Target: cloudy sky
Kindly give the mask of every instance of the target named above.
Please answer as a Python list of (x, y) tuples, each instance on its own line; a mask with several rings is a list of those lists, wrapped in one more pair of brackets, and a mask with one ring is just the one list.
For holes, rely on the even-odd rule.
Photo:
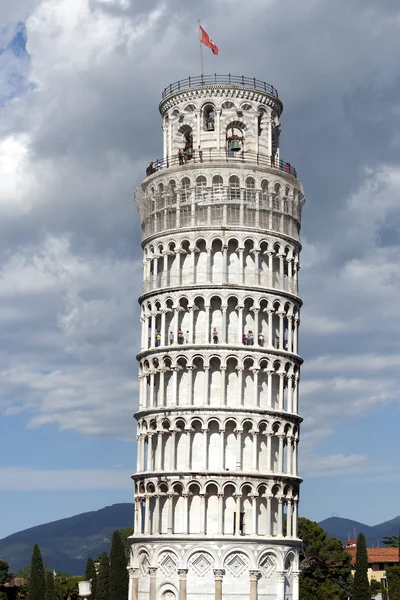
[(400, 487), (399, 451), (400, 315), (399, 305), (400, 193), (400, 6), (396, 0), (246, 0), (203, 0), (2, 0), (0, 7), (0, 229), (0, 491), (0, 537), (37, 524), (132, 499), (130, 475), (135, 467), (134, 423), (131, 418), (137, 404), (138, 304), (141, 265), (139, 224), (132, 196), (150, 160), (160, 156), (162, 139), (157, 105), (163, 88), (172, 81), (199, 74), (197, 17), (220, 48), (217, 58), (205, 48), (205, 71), (253, 76), (275, 85), (284, 102), (281, 156), (296, 166), (308, 200), (303, 214), (301, 291), (305, 304), (302, 315), (301, 351), (306, 361), (302, 374), (301, 411), (304, 417), (300, 466), (303, 477), (301, 514), (318, 521), (333, 514), (374, 524), (397, 516)]

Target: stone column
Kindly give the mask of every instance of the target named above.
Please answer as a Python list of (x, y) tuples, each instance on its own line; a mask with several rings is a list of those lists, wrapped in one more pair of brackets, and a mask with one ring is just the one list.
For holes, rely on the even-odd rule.
[(172, 534), (173, 532), (173, 501), (174, 493), (168, 493), (167, 495), (168, 509), (168, 519), (167, 530), (167, 534)]
[(256, 570), (249, 570), (250, 582), (250, 593), (249, 600), (258, 600), (258, 580), (260, 576), (260, 571)]
[[(189, 277), (190, 284), (194, 284), (196, 280), (195, 275), (195, 248), (193, 247), (194, 248), (190, 248), (190, 279)], [(193, 203), (192, 205), (192, 211), (193, 209)]]
[(148, 433), (148, 471), (153, 471), (155, 466), (153, 448), (153, 438), (154, 432), (150, 431)]
[(161, 406), (160, 407), (164, 406), (165, 392), (164, 387), (165, 389), (165, 369), (161, 367), (159, 377), (159, 387), (158, 402), (158, 406)]
[(243, 367), (236, 367), (236, 369), (238, 373), (238, 394), (237, 405), (239, 406), (243, 406), (244, 401), (243, 390), (243, 371), (244, 371)]
[(173, 324), (174, 326), (173, 330), (174, 336), (174, 344), (176, 345), (178, 344), (178, 340), (179, 320), (179, 312), (178, 307), (176, 307), (172, 310), (174, 310)]
[(129, 575), (129, 587), (128, 600), (138, 600), (138, 592), (139, 572), (139, 568), (135, 568), (128, 566), (127, 568)]
[(300, 595), (299, 597), (300, 592), (299, 589), (299, 585), (300, 571), (292, 571), (292, 600), (299, 600)]
[(156, 596), (157, 588), (157, 581), (156, 577), (157, 573), (157, 567), (148, 567), (148, 571), (150, 578), (150, 593), (149, 600), (157, 600)]
[(241, 344), (242, 343), (243, 333), (243, 314), (244, 308), (243, 306), (239, 306), (237, 307), (238, 313), (238, 327), (237, 344)]
[(192, 344), (194, 343), (194, 307), (192, 306), (190, 307), (189, 308), (189, 343)]
[(221, 374), (221, 404), (222, 406), (226, 406), (226, 368), (225, 366), (221, 366), (220, 370)]
[(146, 494), (145, 499), (145, 515), (144, 528), (144, 532), (145, 534), (149, 534), (149, 525), (150, 505), (150, 498), (148, 494)]
[(297, 317), (294, 322), (294, 332), (293, 349), (293, 353), (298, 354), (298, 334), (299, 320)]
[(253, 463), (252, 467), (253, 471), (257, 471), (258, 467), (258, 438), (259, 432), (255, 431), (253, 431)]
[(187, 366), (186, 368), (188, 373), (189, 383), (188, 387), (187, 404), (189, 406), (193, 405), (193, 383), (194, 371), (193, 366)]
[(281, 433), (278, 437), (279, 441), (278, 452), (278, 472), (283, 473), (283, 469), (284, 449), (284, 437), (286, 437), (282, 434)]
[(259, 308), (255, 308), (253, 309), (254, 315), (254, 344), (257, 345), (258, 345), (259, 322), (259, 313), (260, 309)]
[(244, 285), (245, 283), (245, 279), (244, 258), (244, 248), (238, 248), (239, 258), (239, 284)]
[(160, 333), (161, 335), (160, 345), (165, 346), (166, 344), (166, 330), (165, 332), (166, 326), (166, 311), (164, 308), (161, 312), (161, 329)]
[(257, 535), (257, 498), (258, 498), (257, 494), (251, 494), (250, 496), (252, 504), (252, 529), (251, 533), (253, 536)]
[(289, 413), (293, 412), (293, 375), (289, 375), (287, 379), (288, 383), (287, 390), (288, 388), (287, 397), (287, 405), (286, 409)]
[(225, 570), (223, 569), (214, 569), (215, 589), (215, 600), (222, 600), (222, 585), (223, 577), (225, 574)]
[(222, 325), (221, 338), (220, 342), (224, 344), (228, 343), (227, 342), (227, 307), (228, 306), (224, 305), (221, 307), (222, 313)]
[(155, 501), (153, 519), (153, 528), (152, 533), (157, 534), (159, 534), (161, 529), (160, 524), (160, 495), (156, 494), (153, 497)]
[[(225, 245), (223, 245), (223, 255), (222, 276), (222, 283), (224, 284), (228, 282), (228, 247)], [(224, 205), (225, 209), (226, 205)]]
[(288, 350), (289, 352), (293, 352), (293, 317), (291, 316), (286, 317), (288, 318)]
[(272, 288), (274, 287), (273, 272), (273, 258), (275, 254), (272, 250), (267, 252), (268, 258), (268, 287)]
[(278, 501), (278, 510), (277, 531), (277, 535), (281, 537), (282, 537), (283, 533), (283, 498), (279, 496)]
[[(260, 251), (256, 250), (254, 250), (254, 258), (255, 278), (255, 283), (256, 285), (260, 285), (260, 272), (259, 261)], [(257, 329), (256, 328), (256, 333), (258, 333)], [(257, 210), (257, 216), (258, 214), (259, 210), (258, 212)]]
[(293, 438), (290, 434), (287, 437), (287, 453), (286, 470), (286, 474), (290, 476), (291, 474), (292, 476), (292, 456), (293, 452), (292, 451), (292, 446)]
[(146, 337), (145, 336), (146, 332), (146, 328), (147, 318), (143, 316), (143, 317), (140, 318), (141, 326), (141, 350), (144, 350), (146, 347), (145, 341)]
[(253, 392), (253, 403), (255, 407), (259, 407), (258, 396), (258, 381), (259, 369), (255, 368), (253, 370), (253, 380), (254, 378), (253, 385), (254, 385)]
[(242, 468), (242, 436), (243, 430), (241, 429), (237, 429), (236, 432), (236, 441), (237, 445), (236, 454), (236, 470), (241, 470)]
[(207, 406), (209, 405), (209, 377), (210, 367), (208, 366), (204, 366), (204, 405)]
[(267, 405), (268, 407), (272, 407), (272, 375), (274, 374), (274, 370), (270, 368), (267, 368), (268, 385), (267, 392)]
[(298, 440), (294, 438), (293, 443), (293, 447), (292, 468), (292, 475), (294, 476), (298, 476)]
[(271, 433), (267, 433), (267, 471), (271, 472), (272, 470), (272, 435)]
[(266, 535), (268, 536), (272, 536), (273, 532), (272, 533), (271, 518), (272, 518), (271, 507), (272, 496), (268, 495), (267, 497), (266, 495), (267, 502), (266, 519), (267, 523), (266, 530)]
[(299, 377), (295, 376), (294, 380), (293, 399), (293, 413), (297, 414), (298, 410), (298, 402), (299, 382)]
[(140, 526), (140, 517), (141, 501), (142, 500), (137, 497), (136, 496), (134, 500), (135, 514), (135, 520), (134, 518), (135, 523), (134, 530), (135, 534), (137, 534), (141, 533)]
[(276, 573), (277, 577), (276, 598), (276, 600), (285, 600), (285, 579), (286, 571), (277, 571)]
[(208, 429), (206, 428), (202, 428), (203, 442), (203, 469), (207, 471), (208, 445)]
[(278, 406), (279, 410), (283, 411), (284, 409), (284, 380), (286, 373), (284, 372), (280, 372), (278, 373), (279, 377), (279, 385), (278, 402)]
[(267, 310), (268, 318), (268, 339), (267, 344), (268, 342), (268, 347), (271, 348), (273, 347), (273, 322), (274, 310)]
[(225, 466), (225, 430), (221, 428), (219, 432), (220, 436), (220, 466), (221, 470), (224, 470)]
[(205, 503), (206, 495), (204, 494), (200, 494), (201, 506), (200, 513), (200, 533), (205, 535), (206, 531), (206, 501)]
[(171, 443), (170, 450), (170, 470), (174, 471), (175, 470), (176, 460), (176, 430), (171, 430), (170, 433), (170, 445)]
[(286, 529), (286, 537), (291, 538), (292, 536), (292, 503), (291, 499), (287, 499), (287, 508)]
[(184, 517), (183, 530), (183, 534), (188, 534), (189, 513), (189, 494), (182, 494), (182, 495), (184, 499)]
[(179, 249), (175, 250), (175, 254), (174, 267), (175, 273), (174, 275), (172, 284), (175, 286), (179, 286), (180, 284), (180, 256), (181, 254)]
[(153, 408), (154, 406), (154, 379), (155, 373), (156, 372), (152, 371), (150, 373), (150, 395), (149, 404), (150, 408)]
[(221, 535), (223, 534), (223, 522), (224, 502), (223, 504), (224, 498), (224, 494), (218, 494), (218, 534)]
[(184, 429), (186, 436), (185, 456), (185, 469), (186, 471), (190, 470), (190, 463), (191, 443), (191, 429)]
[(206, 304), (205, 309), (206, 317), (205, 322), (206, 320), (205, 333), (205, 338), (204, 343), (209, 344), (210, 342), (210, 307), (209, 305), (207, 306)]
[(206, 251), (207, 255), (206, 264), (206, 282), (211, 282), (212, 280), (212, 269), (211, 271), (212, 255), (211, 248), (207, 248)]
[(187, 577), (188, 569), (177, 569), (177, 571), (179, 578), (179, 600), (187, 600)]
[(281, 312), (278, 313), (279, 319), (279, 350), (283, 350), (284, 348), (284, 321), (285, 313)]
[(156, 313), (151, 313), (151, 328), (150, 343), (150, 347), (153, 348), (155, 347), (156, 324)]
[(298, 538), (298, 500), (294, 499), (293, 502), (292, 524), (292, 534), (294, 538)]
[(176, 367), (172, 367), (172, 401), (179, 405), (178, 388), (178, 370)]
[(241, 494), (235, 494), (234, 496), (236, 500), (235, 524), (235, 535), (238, 536), (240, 535), (240, 523), (241, 503)]

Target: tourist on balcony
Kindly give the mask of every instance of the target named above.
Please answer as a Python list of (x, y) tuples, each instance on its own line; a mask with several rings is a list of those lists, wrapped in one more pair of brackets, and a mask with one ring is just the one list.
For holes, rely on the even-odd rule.
[(203, 152), (200, 145), (198, 147), (198, 151), (199, 159), (202, 164), (203, 161)]
[(159, 330), (157, 330), (156, 335), (156, 347), (159, 347), (161, 344), (161, 334)]
[(180, 330), (179, 328), (178, 333), (178, 344), (183, 344), (184, 342), (184, 334), (181, 328)]
[(183, 154), (181, 149), (178, 150), (178, 155), (179, 165), (183, 165), (184, 163), (184, 159)]
[(247, 337), (246, 333), (243, 333), (242, 339), (242, 343), (245, 345), (247, 345)]
[(169, 336), (169, 343), (172, 345), (174, 342), (174, 335), (173, 331), (170, 331)]
[(218, 334), (216, 327), (214, 327), (212, 332), (213, 342), (214, 344), (218, 344), (219, 339)]
[(259, 346), (264, 346), (264, 336), (262, 332), (263, 331), (260, 331), (258, 337), (258, 342)]
[(186, 331), (185, 342), (187, 344), (189, 344), (189, 332), (188, 330)]
[(279, 343), (280, 341), (279, 336), (276, 336), (275, 339), (275, 348), (278, 349), (279, 349)]
[(247, 345), (249, 345), (253, 346), (254, 344), (254, 333), (250, 330), (249, 329), (247, 336)]

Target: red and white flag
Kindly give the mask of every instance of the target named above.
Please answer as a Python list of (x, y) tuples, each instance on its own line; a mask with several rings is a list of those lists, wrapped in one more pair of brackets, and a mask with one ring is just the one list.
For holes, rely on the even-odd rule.
[(200, 25), (200, 42), (208, 47), (212, 50), (213, 54), (217, 55), (218, 53), (218, 48), (202, 27)]

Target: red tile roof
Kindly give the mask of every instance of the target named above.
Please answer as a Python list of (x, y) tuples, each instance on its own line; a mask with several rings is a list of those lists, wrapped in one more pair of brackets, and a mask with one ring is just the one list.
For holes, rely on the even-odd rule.
[[(368, 563), (399, 563), (399, 552), (398, 548), (385, 547), (383, 548), (367, 548), (368, 559)], [(356, 547), (346, 547), (347, 552), (351, 555), (351, 560), (352, 564), (355, 564), (356, 552)]]

